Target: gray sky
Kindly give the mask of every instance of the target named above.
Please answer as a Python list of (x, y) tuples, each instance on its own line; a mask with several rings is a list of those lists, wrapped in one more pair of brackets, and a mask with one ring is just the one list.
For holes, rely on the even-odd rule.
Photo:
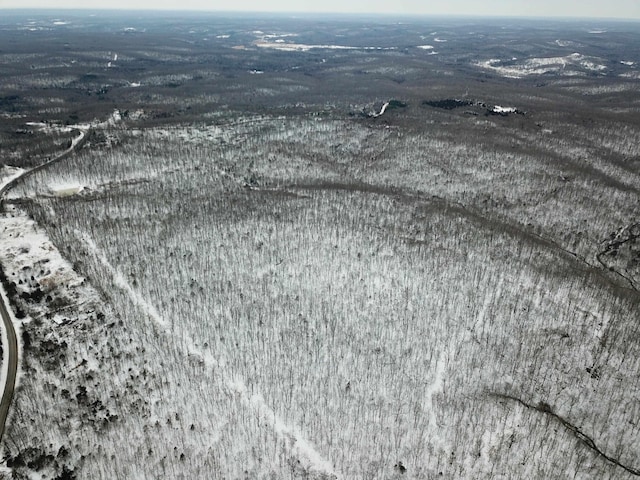
[(394, 13), (409, 14), (444, 14), (494, 16), (554, 16), (630, 18), (640, 19), (640, 0), (392, 0), (317, 0), (313, 1), (275, 0), (262, 1), (256, 0), (99, 0), (0, 0), (0, 7), (15, 8), (113, 8), (205, 10), (312, 12)]

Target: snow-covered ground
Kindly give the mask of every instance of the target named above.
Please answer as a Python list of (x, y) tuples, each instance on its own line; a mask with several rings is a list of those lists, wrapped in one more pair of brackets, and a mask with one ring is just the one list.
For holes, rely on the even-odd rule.
[[(54, 296), (61, 303), (80, 305), (99, 302), (99, 296), (96, 291), (85, 283), (85, 279), (74, 271), (71, 264), (64, 259), (48, 238), (44, 232), (25, 212), (14, 206), (9, 205), (0, 217), (0, 263), (7, 278), (15, 287), (17, 294), (25, 298), (38, 299), (46, 296), (53, 300)], [(63, 308), (57, 311), (49, 309), (48, 304), (34, 301), (31, 305), (32, 309), (26, 317), (20, 320), (11, 312), (18, 337), (22, 338), (20, 331), (23, 323), (29, 322), (38, 317), (48, 317), (54, 324), (61, 325), (71, 320)], [(6, 365), (3, 357), (2, 386), (6, 377)], [(7, 298), (7, 294), (2, 286), (0, 288), (5, 302)], [(5, 344), (5, 334), (3, 329), (3, 348)], [(20, 367), (18, 371), (17, 384), (20, 379)]]
[(504, 114), (514, 113), (518, 110), (514, 107), (505, 107), (497, 105), (495, 105), (492, 109), (493, 113)]
[[(85, 279), (75, 272), (71, 264), (65, 260), (57, 249), (51, 242), (42, 228), (37, 225), (25, 212), (14, 206), (8, 205), (6, 214), (0, 217), (0, 262), (6, 270), (8, 278), (16, 283), (16, 288), (19, 293), (32, 293), (38, 289), (47, 294), (60, 286), (64, 286), (64, 294), (77, 305), (93, 301), (98, 301), (99, 297), (96, 291), (85, 283)], [(52, 313), (53, 322), (60, 323), (65, 322), (65, 315), (60, 312), (49, 312), (43, 304), (42, 313)]]
[(640, 79), (640, 71), (630, 71), (632, 72), (627, 72), (620, 74), (620, 77), (624, 78), (633, 79), (635, 80)]
[(515, 59), (511, 59), (507, 61), (499, 59), (489, 59), (476, 65), (485, 69), (491, 70), (502, 76), (510, 78), (520, 78), (531, 75), (541, 75), (551, 73), (555, 73), (564, 76), (579, 76), (584, 74), (584, 71), (595, 73), (606, 73), (607, 67), (601, 63), (604, 60), (593, 57), (588, 57), (579, 53), (574, 53), (569, 55), (560, 57), (537, 57), (519, 60)]
[[(1, 190), (14, 179), (20, 176), (25, 171), (22, 169), (8, 166), (4, 166), (0, 171), (0, 190)], [(0, 371), (0, 386), (4, 387), (7, 377), (8, 366), (6, 353), (8, 349), (7, 331), (2, 327), (2, 365)], [(8, 296), (2, 284), (0, 284), (0, 301), (2, 301), (4, 305), (10, 305)], [(15, 316), (9, 308), (8, 313), (12, 316), (12, 320), (15, 326), (19, 329), (19, 324), (15, 318)], [(3, 241), (2, 247), (4, 247), (4, 243)]]
[(260, 30), (250, 32), (258, 38), (253, 44), (260, 48), (268, 48), (283, 51), (293, 51), (304, 52), (317, 49), (340, 50), (393, 50), (396, 48), (390, 48), (366, 46), (359, 47), (353, 46), (322, 44), (308, 44), (289, 42), (285, 39), (298, 36), (298, 34), (292, 33), (266, 33)]
[(360, 47), (339, 45), (317, 45), (307, 44), (287, 43), (263, 41), (257, 41), (253, 44), (260, 48), (268, 48), (278, 50), (295, 52), (293, 51), (304, 52), (316, 49), (341, 50), (394, 50), (396, 47), (384, 47), (364, 46)]
[[(62, 256), (40, 227), (21, 210), (11, 205), (6, 215), (0, 217), (0, 260), (8, 276), (15, 282), (18, 295), (32, 297), (40, 291), (47, 296), (64, 296), (64, 304), (70, 306), (57, 311), (51, 308), (51, 298), (45, 302), (29, 302), (29, 315), (24, 321), (49, 321), (53, 329), (72, 323), (80, 325), (92, 321), (93, 310), (101, 303), (101, 296)], [(288, 423), (273, 410), (261, 395), (237, 376), (229, 377), (224, 371), (219, 359), (191, 344), (184, 352), (185, 357), (200, 358), (206, 367), (219, 372), (219, 383), (216, 387), (230, 397), (236, 397), (248, 415), (256, 419), (259, 430), (266, 428), (274, 434), (276, 439), (297, 459), (299, 469), (322, 478), (338, 479), (342, 478), (333, 467), (295, 425)], [(142, 312), (151, 319), (169, 340), (172, 334), (167, 320), (106, 257), (90, 236), (84, 232), (76, 231), (77, 237), (104, 268), (105, 274), (111, 277), (111, 284), (123, 293)], [(85, 369), (96, 372), (102, 369), (95, 359), (84, 359), (80, 364)], [(75, 339), (60, 337), (55, 342), (73, 343)], [(66, 387), (58, 381), (60, 390)]]
[(375, 113), (371, 116), (374, 117), (378, 117), (383, 115), (389, 106), (390, 104), (389, 102), (385, 102), (382, 106), (380, 111), (377, 113)]
[[(46, 133), (67, 133), (72, 132), (75, 130), (80, 130), (82, 134), (72, 139), (72, 147), (76, 146), (78, 142), (82, 140), (86, 131), (94, 125), (103, 126), (107, 124), (105, 122), (99, 123), (96, 121), (92, 124), (88, 123), (67, 125), (63, 125), (58, 123), (36, 122), (26, 122), (25, 126), (32, 128), (32, 129)], [(107, 121), (108, 122), (113, 122), (110, 124), (115, 124), (116, 120), (114, 120), (116, 115), (118, 115), (118, 121), (122, 119), (119, 116), (117, 109)]]
[[(31, 438), (48, 453), (72, 446), (73, 455), (87, 455), (77, 473), (88, 478), (175, 478), (180, 474), (194, 478), (394, 478), (394, 463), (407, 466), (406, 478), (448, 478), (497, 478), (498, 467), (505, 478), (535, 478), (534, 470), (564, 459), (581, 444), (548, 415), (488, 396), (487, 392), (518, 394), (530, 404), (543, 400), (615, 452), (619, 436), (612, 425), (627, 423), (624, 412), (607, 417), (589, 407), (627, 396), (606, 383), (635, 374), (630, 361), (589, 388), (581, 389), (603, 341), (629, 312), (583, 281), (547, 274), (546, 263), (530, 265), (539, 249), (523, 252), (520, 240), (484, 231), (444, 212), (421, 218), (388, 195), (306, 190), (281, 208), (267, 188), (248, 191), (228, 180), (255, 173), (260, 183), (307, 182), (311, 164), (298, 158), (340, 157), (346, 166), (383, 149), (389, 134), (345, 122), (248, 118), (231, 124), (114, 132), (128, 140), (110, 151), (85, 152), (31, 178), (19, 194), (31, 197), (53, 240), (73, 258), (103, 297), (72, 296), (88, 284), (73, 278), (59, 282), (52, 244), (38, 234), (39, 227), (14, 209), (17, 220), (4, 219), (0, 229), (12, 234), (9, 270), (27, 295), (54, 286), (46, 295), (64, 295), (68, 309), (54, 310), (48, 301), (28, 303), (35, 318), (25, 326), (43, 325), (32, 342), (52, 341), (53, 348), (31, 357), (54, 365), (48, 371), (36, 363), (17, 404), (24, 419), (43, 412), (58, 416), (16, 426), (14, 438)], [(459, 161), (469, 166), (464, 176), (484, 176), (494, 190), (494, 169), (517, 161), (498, 159), (484, 169), (483, 156), (458, 150), (459, 142), (431, 144), (418, 135), (399, 146), (438, 158), (450, 153), (453, 179)], [(56, 197), (47, 193), (116, 184), (129, 186), (127, 193), (72, 199)], [(229, 206), (259, 198), (239, 219)], [(358, 176), (375, 183), (382, 173), (358, 166)], [(396, 235), (424, 225), (432, 226), (404, 242)], [(513, 96), (493, 112), (515, 113)], [(90, 309), (107, 308), (106, 320), (92, 319)], [(179, 213), (193, 193), (192, 218)], [(204, 191), (210, 195), (212, 210), (200, 211)], [(445, 230), (453, 241), (448, 249), (438, 248)], [(577, 307), (593, 313), (584, 321), (574, 314)], [(410, 170), (409, 179), (423, 182), (434, 175), (416, 175)], [(430, 190), (450, 195), (448, 188), (429, 184)], [(63, 361), (54, 364), (55, 353), (67, 351)], [(89, 411), (99, 401), (108, 411)], [(592, 322), (604, 322), (594, 335)], [(388, 102), (375, 110), (385, 114)]]
[(52, 194), (59, 197), (63, 197), (75, 195), (83, 191), (85, 187), (79, 184), (55, 184), (50, 187)]
[(5, 185), (12, 181), (14, 179), (18, 177), (23, 173), (24, 173), (24, 169), (16, 167), (9, 166), (5, 166), (0, 169), (0, 190), (5, 187)]

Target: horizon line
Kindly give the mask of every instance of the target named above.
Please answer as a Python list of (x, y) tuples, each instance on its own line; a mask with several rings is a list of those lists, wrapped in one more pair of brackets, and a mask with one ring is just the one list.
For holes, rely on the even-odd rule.
[(158, 14), (169, 13), (195, 13), (260, 15), (307, 16), (329, 15), (334, 16), (383, 16), (424, 18), (431, 17), (437, 18), (514, 19), (542, 20), (581, 21), (587, 20), (594, 21), (609, 21), (635, 23), (640, 22), (640, 17), (586, 16), (554, 15), (481, 14), (475, 13), (468, 14), (460, 13), (415, 13), (395, 11), (381, 12), (370, 12), (318, 11), (258, 10), (240, 10), (196, 8), (143, 8), (101, 7), (97, 8), (68, 6), (52, 7), (39, 7), (5, 6), (0, 5), (0, 11), (49, 12), (69, 11), (86, 12), (120, 12), (124, 13), (133, 12), (150, 12)]

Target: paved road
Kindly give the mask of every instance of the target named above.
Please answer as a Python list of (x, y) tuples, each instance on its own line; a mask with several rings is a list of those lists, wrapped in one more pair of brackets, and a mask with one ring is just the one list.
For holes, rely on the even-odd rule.
[(10, 316), (4, 303), (0, 300), (0, 313), (4, 324), (4, 328), (7, 333), (8, 345), (8, 368), (6, 381), (0, 403), (0, 442), (3, 436), (11, 402), (13, 397), (17, 372), (18, 362), (18, 350), (17, 335)]
[[(0, 443), (4, 434), (5, 426), (14, 392), (18, 365), (18, 345), (16, 332), (10, 316), (8, 312), (8, 307), (0, 298), (0, 312), (8, 340), (8, 352), (3, 352), (4, 355), (8, 355), (8, 368), (6, 381), (0, 402)], [(9, 190), (19, 181), (48, 166), (55, 162), (65, 158), (83, 145), (87, 138), (89, 130), (81, 131), (81, 135), (75, 140), (69, 148), (54, 158), (30, 170), (26, 171), (21, 175), (8, 182), (0, 188), (0, 212), (2, 209), (2, 197)]]
[(20, 181), (21, 181), (35, 173), (65, 158), (84, 145), (91, 131), (89, 128), (85, 130), (79, 130), (80, 134), (73, 142), (71, 146), (57, 156), (31, 169), (24, 172), (19, 176), (8, 182), (0, 188), (0, 203), (1, 205), (3, 195), (12, 188)]

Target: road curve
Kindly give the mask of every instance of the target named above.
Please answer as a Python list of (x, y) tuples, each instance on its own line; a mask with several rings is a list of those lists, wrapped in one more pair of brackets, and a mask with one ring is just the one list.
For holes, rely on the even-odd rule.
[[(7, 419), (14, 392), (18, 366), (19, 354), (17, 336), (9, 311), (9, 306), (4, 304), (4, 299), (0, 297), (0, 313), (4, 325), (4, 329), (7, 335), (7, 341), (8, 353), (2, 353), (8, 355), (8, 366), (6, 380), (0, 402), (0, 443), (4, 434)], [(4, 194), (17, 184), (18, 181), (22, 180), (36, 172), (68, 156), (84, 144), (88, 136), (89, 130), (80, 130), (80, 136), (73, 141), (71, 146), (54, 158), (38, 166), (24, 172), (5, 184), (0, 189), (0, 211), (2, 211), (2, 202)]]
[(4, 326), (5, 332), (7, 333), (8, 367), (5, 385), (0, 402), (0, 442), (2, 440), (9, 411), (9, 409), (13, 396), (14, 391), (18, 365), (18, 345), (16, 332), (6, 306), (3, 301), (0, 301), (0, 312)]

